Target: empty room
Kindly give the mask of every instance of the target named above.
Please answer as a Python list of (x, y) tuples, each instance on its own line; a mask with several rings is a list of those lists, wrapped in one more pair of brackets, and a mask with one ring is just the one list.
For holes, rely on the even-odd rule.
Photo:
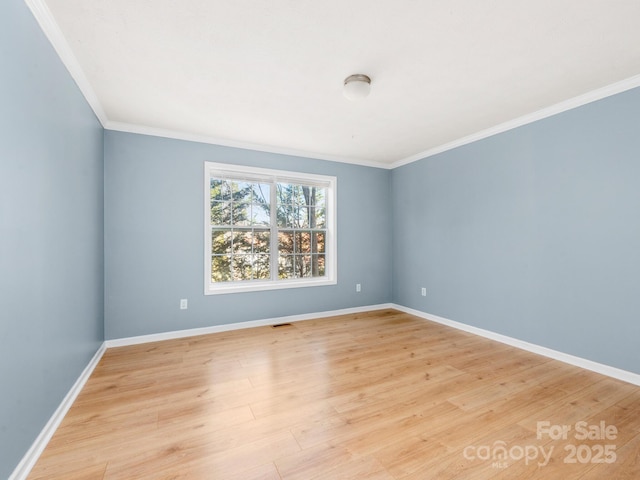
[(339, 1), (2, 0), (0, 14), (0, 477), (12, 480), (228, 479), (235, 480), (387, 479), (636, 479), (640, 477), (640, 6), (637, 0), (495, 1)]

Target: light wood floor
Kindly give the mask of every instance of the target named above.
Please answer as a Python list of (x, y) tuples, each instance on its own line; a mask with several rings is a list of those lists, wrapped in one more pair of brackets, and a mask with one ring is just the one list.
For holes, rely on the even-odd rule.
[[(604, 479), (640, 479), (640, 387), (632, 385), (391, 310), (301, 322), (289, 326), (256, 328), (108, 350), (33, 470), (29, 479), (329, 479)], [(583, 420), (589, 425), (614, 425), (619, 430), (615, 440), (575, 440), (575, 424)], [(536, 439), (537, 422), (573, 426), (566, 440)], [(614, 463), (580, 463), (604, 458), (596, 445), (614, 445), (616, 458)], [(500, 446), (507, 447), (507, 458), (501, 462), (487, 457)], [(547, 466), (537, 466), (543, 459), (539, 449), (554, 450)], [(580, 456), (572, 464), (567, 444), (574, 444)], [(518, 458), (520, 454), (532, 456), (535, 448), (537, 459)]]

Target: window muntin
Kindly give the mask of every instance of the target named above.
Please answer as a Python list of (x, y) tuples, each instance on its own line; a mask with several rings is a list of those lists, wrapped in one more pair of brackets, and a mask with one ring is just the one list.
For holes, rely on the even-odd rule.
[(331, 284), (336, 284), (335, 197), (336, 178), (330, 177), (210, 163), (206, 162), (205, 169), (205, 294)]

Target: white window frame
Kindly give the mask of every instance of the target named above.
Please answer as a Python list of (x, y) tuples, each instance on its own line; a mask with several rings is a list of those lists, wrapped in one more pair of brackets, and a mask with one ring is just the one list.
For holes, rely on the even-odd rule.
[[(337, 284), (337, 237), (336, 230), (337, 202), (337, 177), (312, 174), (219, 163), (204, 161), (204, 295), (211, 295), (306, 287), (313, 287)], [(277, 279), (224, 282), (211, 282), (211, 217), (210, 178), (222, 176), (233, 177), (234, 175), (240, 177), (244, 176), (259, 177), (272, 183), (281, 182), (320, 185), (326, 188), (325, 206), (326, 210), (325, 259), (325, 275), (321, 277), (311, 277), (281, 280)], [(271, 263), (273, 272), (273, 262), (277, 260), (277, 237), (271, 236)]]

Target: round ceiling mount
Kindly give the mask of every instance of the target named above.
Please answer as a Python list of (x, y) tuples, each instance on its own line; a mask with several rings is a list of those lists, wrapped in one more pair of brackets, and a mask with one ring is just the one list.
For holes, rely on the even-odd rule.
[(344, 81), (344, 86), (343, 93), (345, 97), (352, 101), (363, 99), (369, 95), (371, 86), (371, 79), (367, 75), (361, 74), (354, 74), (347, 77)]

